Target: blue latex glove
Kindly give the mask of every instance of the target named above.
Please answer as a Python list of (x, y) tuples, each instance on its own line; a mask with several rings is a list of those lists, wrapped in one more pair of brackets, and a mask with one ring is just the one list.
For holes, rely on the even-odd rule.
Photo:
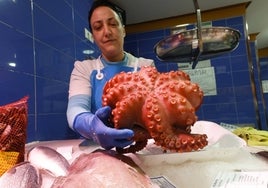
[(117, 129), (108, 127), (103, 123), (108, 121), (108, 117), (109, 119), (111, 112), (111, 108), (108, 106), (104, 106), (106, 107), (102, 107), (96, 111), (95, 115), (91, 113), (83, 113), (78, 115), (75, 120), (73, 125), (74, 129), (75, 130), (81, 135), (86, 138), (91, 138), (96, 142), (102, 147), (108, 150), (114, 147), (124, 148), (125, 147), (133, 143), (132, 137), (134, 136), (134, 132), (132, 130), (128, 129)]

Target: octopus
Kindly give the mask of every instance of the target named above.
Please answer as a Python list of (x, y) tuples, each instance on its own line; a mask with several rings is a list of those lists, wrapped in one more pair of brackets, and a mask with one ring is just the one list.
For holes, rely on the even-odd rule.
[(198, 119), (196, 112), (201, 105), (203, 100), (203, 92), (197, 83), (192, 83), (188, 74), (180, 70), (163, 73), (158, 72), (155, 67), (145, 66), (138, 71), (134, 72), (123, 72), (119, 73), (109, 80), (104, 87), (102, 98), (102, 106), (111, 106), (112, 110), (110, 121), (113, 127), (119, 129), (126, 128), (134, 130), (133, 144), (124, 148), (116, 148), (119, 153), (134, 153), (139, 151), (146, 147), (149, 139), (153, 139), (156, 145), (161, 147), (164, 151), (181, 152), (188, 152), (203, 149), (208, 143), (206, 134), (191, 134), (191, 127)]

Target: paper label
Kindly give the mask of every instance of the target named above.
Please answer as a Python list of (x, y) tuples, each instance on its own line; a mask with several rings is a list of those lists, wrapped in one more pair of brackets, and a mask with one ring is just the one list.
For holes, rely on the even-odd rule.
[(260, 188), (267, 188), (268, 186), (268, 171), (255, 172), (250, 171), (242, 172), (231, 171), (233, 172), (219, 172), (214, 180), (213, 184), (212, 184), (211, 188), (245, 188), (249, 187)]
[(192, 82), (199, 84), (204, 93), (204, 96), (208, 96), (217, 95), (217, 91), (216, 80), (215, 74), (214, 67), (207, 67), (205, 68), (200, 68), (196, 69), (184, 70), (189, 75)]
[(268, 93), (268, 80), (262, 80), (262, 85), (263, 93)]
[(160, 188), (177, 188), (163, 176), (159, 176), (157, 177), (152, 177), (150, 178), (154, 184), (158, 185)]

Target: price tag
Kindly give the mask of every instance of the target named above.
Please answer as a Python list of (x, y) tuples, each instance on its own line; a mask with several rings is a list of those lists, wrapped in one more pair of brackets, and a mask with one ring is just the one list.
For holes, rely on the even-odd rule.
[(163, 176), (159, 176), (157, 177), (152, 177), (150, 178), (154, 184), (158, 185), (160, 188), (177, 188)]
[(219, 172), (214, 180), (213, 184), (212, 184), (211, 188), (245, 188), (249, 187), (263, 188), (267, 188), (268, 186), (268, 171), (262, 171), (258, 172), (252, 171), (244, 171), (240, 172), (234, 171), (230, 171), (225, 172)]

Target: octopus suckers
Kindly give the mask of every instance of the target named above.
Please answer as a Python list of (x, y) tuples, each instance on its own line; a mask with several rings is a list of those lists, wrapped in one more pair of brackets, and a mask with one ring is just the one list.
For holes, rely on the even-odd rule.
[[(109, 105), (112, 109), (112, 115), (109, 122), (119, 129), (124, 128), (134, 129), (135, 135), (133, 138), (135, 144), (130, 146), (132, 148), (123, 148), (119, 152), (136, 152), (146, 147), (147, 139), (153, 138), (156, 144), (164, 150), (168, 150), (178, 152), (185, 152), (204, 148), (207, 144), (207, 137), (203, 135), (191, 135), (191, 127), (197, 120), (196, 112), (201, 105), (203, 100), (203, 92), (198, 84), (191, 82), (189, 75), (182, 71), (172, 71), (164, 73), (159, 73), (155, 67), (142, 67), (138, 72), (122, 72), (110, 79), (104, 86), (102, 100), (104, 105)], [(139, 131), (133, 128), (138, 123), (140, 128)]]

